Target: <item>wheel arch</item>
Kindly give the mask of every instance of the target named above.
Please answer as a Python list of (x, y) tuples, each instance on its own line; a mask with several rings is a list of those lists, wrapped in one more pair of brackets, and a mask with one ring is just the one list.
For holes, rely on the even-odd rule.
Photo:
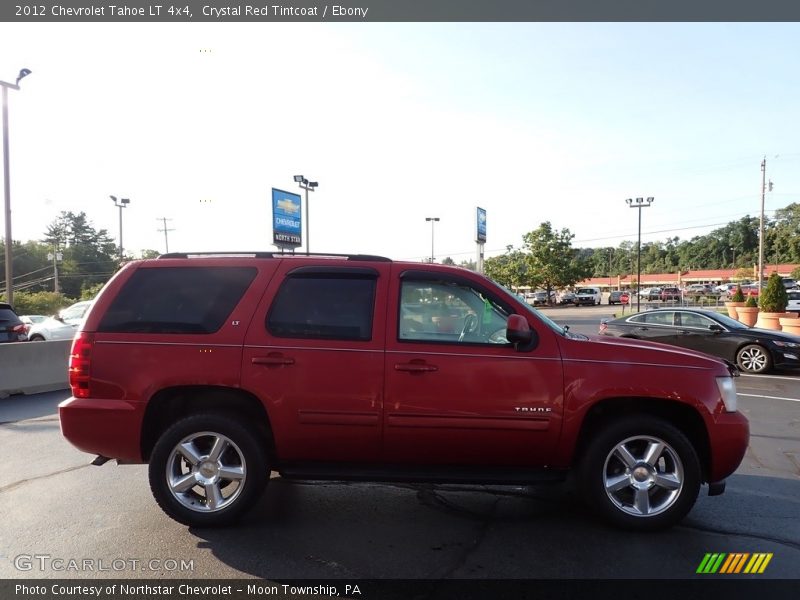
[(274, 459), (274, 440), (271, 426), (266, 409), (256, 396), (242, 389), (216, 386), (176, 386), (160, 390), (150, 398), (144, 416), (141, 433), (141, 454), (144, 461), (148, 462), (154, 446), (161, 434), (173, 423), (185, 416), (207, 412), (219, 412), (241, 418), (247, 423), (255, 426), (270, 459)]
[(663, 399), (645, 398), (610, 398), (599, 402), (592, 406), (583, 418), (573, 458), (573, 467), (580, 462), (594, 433), (603, 427), (603, 424), (610, 420), (632, 416), (649, 415), (666, 421), (686, 435), (696, 450), (701, 467), (702, 481), (707, 482), (711, 464), (711, 454), (709, 438), (705, 423), (697, 410), (687, 404)]

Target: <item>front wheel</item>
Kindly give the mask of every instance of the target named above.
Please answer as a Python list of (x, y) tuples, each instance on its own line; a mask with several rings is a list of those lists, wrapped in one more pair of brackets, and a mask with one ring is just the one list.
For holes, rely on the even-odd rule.
[(169, 427), (156, 442), (149, 463), (149, 478), (151, 490), (157, 502), (164, 512), (177, 521), (190, 526), (216, 526), (230, 524), (242, 516), (258, 499), (269, 477), (266, 453), (262, 444), (253, 429), (231, 416), (217, 413), (206, 413), (186, 417)]
[(633, 530), (648, 531), (669, 527), (681, 520), (692, 508), (698, 495), (701, 481), (701, 469), (697, 452), (687, 437), (668, 422), (649, 416), (637, 416), (609, 423), (594, 436), (585, 450), (580, 468), (580, 481), (586, 501), (604, 517), (616, 525)]
[(761, 346), (754, 344), (743, 346), (736, 355), (737, 365), (745, 372), (758, 374), (766, 372), (771, 368), (772, 364), (771, 358), (769, 352)]

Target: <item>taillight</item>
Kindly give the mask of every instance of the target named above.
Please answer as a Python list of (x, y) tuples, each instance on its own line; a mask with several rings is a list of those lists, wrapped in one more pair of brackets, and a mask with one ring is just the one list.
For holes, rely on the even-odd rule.
[(90, 369), (91, 355), (94, 338), (93, 334), (83, 332), (79, 332), (75, 336), (72, 343), (69, 362), (69, 382), (73, 396), (77, 398), (86, 398), (90, 397)]
[(26, 328), (25, 324), (21, 323), (12, 328), (12, 332), (17, 333), (26, 333)]

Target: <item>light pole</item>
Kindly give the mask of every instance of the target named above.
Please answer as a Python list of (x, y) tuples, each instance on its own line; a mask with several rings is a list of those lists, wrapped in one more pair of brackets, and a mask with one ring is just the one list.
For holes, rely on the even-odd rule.
[(732, 255), (732, 267), (735, 271), (735, 247), (731, 247)]
[(305, 190), (306, 220), (306, 254), (310, 254), (310, 247), (309, 204), (308, 191), (314, 191), (318, 186), (318, 182), (312, 182), (308, 180), (302, 175), (294, 175), (294, 181), (297, 182), (300, 188)]
[(14, 84), (0, 80), (0, 87), (2, 87), (2, 106), (4, 173), (4, 195), (5, 217), (5, 262), (6, 296), (7, 303), (13, 305), (13, 295), (12, 240), (11, 217), (10, 182), (9, 144), (8, 121), (8, 89), (19, 90), (19, 81), (31, 73), (30, 69), (22, 68), (19, 73)]
[(122, 215), (122, 209), (126, 207), (130, 202), (130, 200), (126, 198), (122, 198), (118, 200), (116, 196), (110, 195), (110, 197), (114, 203), (119, 209), (119, 260), (121, 264), (123, 260), (123, 238)]
[(766, 185), (766, 181), (765, 177), (766, 171), (766, 157), (763, 158), (761, 165), (762, 178), (761, 201), (761, 205), (759, 231), (759, 249), (758, 272), (758, 282), (757, 280), (759, 298), (761, 297), (763, 273), (764, 236), (764, 212)]
[(635, 208), (639, 209), (638, 222), (637, 264), (637, 312), (640, 312), (640, 288), (641, 284), (640, 280), (641, 276), (641, 209), (650, 206), (654, 200), (654, 197), (648, 197), (645, 199), (641, 197), (633, 199), (625, 199), (630, 208)]
[(426, 217), (426, 222), (431, 222), (431, 258), (430, 262), (433, 263), (435, 262), (434, 247), (434, 223), (440, 221), (440, 218), (436, 217)]

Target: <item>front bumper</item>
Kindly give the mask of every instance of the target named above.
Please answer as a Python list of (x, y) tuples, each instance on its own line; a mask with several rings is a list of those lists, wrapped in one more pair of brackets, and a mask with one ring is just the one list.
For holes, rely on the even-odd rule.
[(708, 477), (708, 482), (712, 484), (721, 482), (734, 472), (740, 465), (747, 449), (749, 442), (749, 424), (747, 418), (740, 412), (726, 413), (713, 414), (713, 423), (708, 429), (711, 453)]
[(86, 399), (72, 397), (58, 405), (59, 415), (62, 434), (69, 442), (81, 451), (119, 460), (128, 463), (142, 463), (140, 437), (145, 405), (121, 400), (110, 400), (91, 398)]

